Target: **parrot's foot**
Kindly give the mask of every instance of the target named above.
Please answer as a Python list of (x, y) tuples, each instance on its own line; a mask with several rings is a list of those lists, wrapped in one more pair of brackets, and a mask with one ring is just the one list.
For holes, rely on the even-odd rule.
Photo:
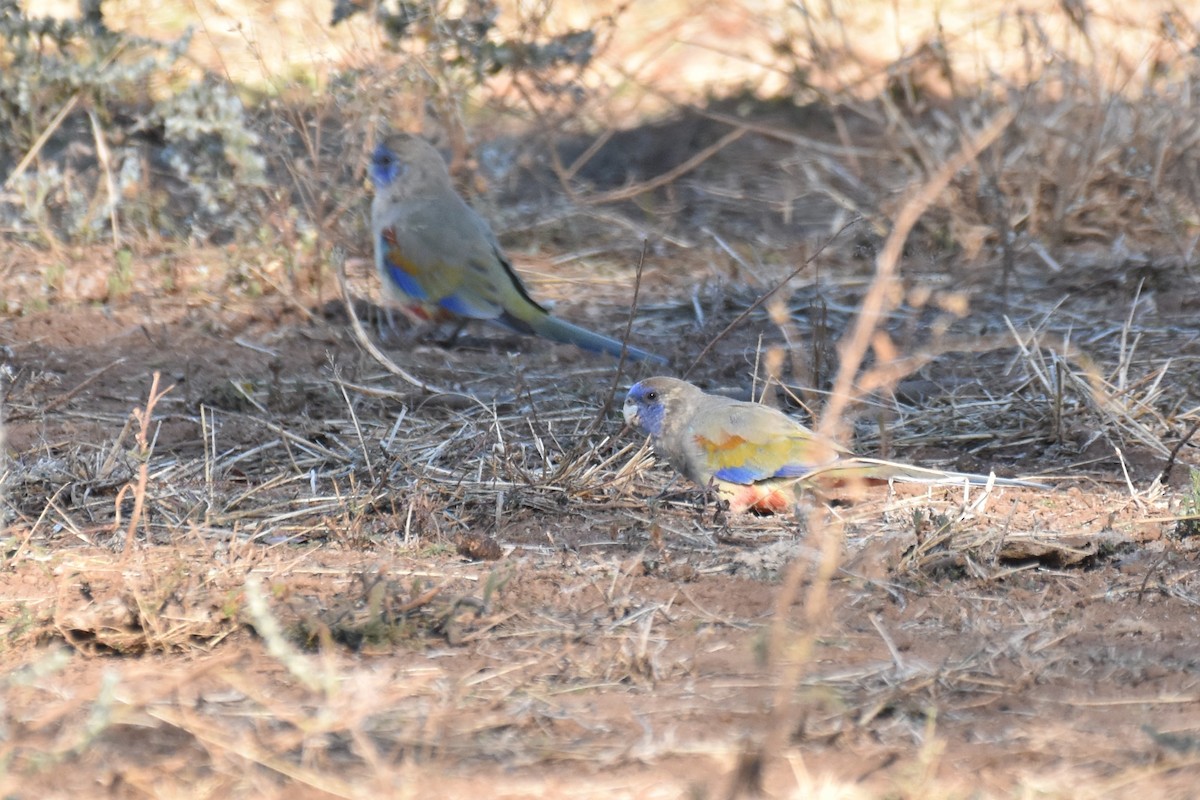
[(393, 311), (390, 307), (384, 307), (374, 319), (377, 339), (382, 342), (386, 343), (390, 343), (401, 340), (406, 334), (399, 329), (396, 317)]
[(467, 320), (460, 320), (455, 322), (447, 334), (439, 336), (434, 336), (446, 328), (436, 325), (429, 330), (424, 333), (428, 339), (444, 349), (453, 349), (458, 342), (459, 338), (467, 325)]

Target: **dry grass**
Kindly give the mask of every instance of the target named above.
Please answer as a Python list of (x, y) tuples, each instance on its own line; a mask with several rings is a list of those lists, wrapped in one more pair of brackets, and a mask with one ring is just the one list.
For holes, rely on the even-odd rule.
[[(191, 7), (156, 17), (135, 4), (106, 3), (106, 14), (146, 33), (170, 31), (196, 13), (204, 24), (195, 63), (273, 98), (253, 109), (278, 189), (253, 195), (261, 239), (195, 247), (112, 225), (136, 253), (126, 299), (45, 278), (48, 252), (11, 241), (0, 274), (11, 310), (47, 305), (56, 330), (38, 332), (34, 313), (1, 328), (14, 351), (0, 353), (9, 444), (4, 493), (0, 787), (187, 796), (740, 796), (759, 790), (795, 797), (1113, 796), (1177, 791), (1195, 776), (1191, 614), (1200, 597), (1192, 538), (1166, 539), (1199, 503), (1182, 473), (1196, 465), (1194, 274), (1197, 204), (1190, 27), (1166, 4), (1158, 26), (1115, 5), (1006, 14), (982, 5), (911, 8), (893, 25), (877, 3), (842, 9), (631, 5), (612, 23), (563, 1), (545, 26), (599, 25), (604, 47), (568, 93), (507, 75), (471, 88), (428, 69), (420, 41), (392, 53), (362, 17), (330, 34), (307, 6)], [(468, 186), (506, 239), (535, 293), (582, 323), (619, 331), (634, 293), (643, 293), (632, 338), (663, 348), (694, 380), (800, 406), (862, 450), (965, 469), (1050, 473), (1060, 491), (882, 489), (785, 519), (729, 518), (669, 474), (605, 412), (628, 380), (609, 363), (535, 343), (471, 339), (460, 349), (382, 341), (403, 380), (358, 349), (332, 302), (343, 289), (352, 318), (376, 297), (363, 230), (362, 158), (380, 121), (404, 109), (406, 125), (435, 133), (484, 179)], [(626, 137), (618, 128), (667, 110), (685, 115)], [(763, 94), (701, 104), (750, 84)], [(106, 298), (109, 316), (69, 302)], [(820, 108), (762, 102), (779, 94)], [(103, 273), (112, 260), (80, 249)]]

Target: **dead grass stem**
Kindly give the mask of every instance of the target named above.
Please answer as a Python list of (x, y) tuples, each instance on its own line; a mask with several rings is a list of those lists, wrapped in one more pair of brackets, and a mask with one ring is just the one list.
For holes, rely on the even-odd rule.
[[(612, 24), (601, 64), (541, 83), (444, 84), (426, 58), (387, 52), (375, 36), (344, 56), (355, 66), (306, 106), (282, 78), (262, 126), (272, 131), (275, 187), (257, 200), (264, 241), (170, 249), (117, 214), (111, 158), (97, 163), (114, 209), (107, 228), (139, 265), (134, 318), (114, 299), (110, 328), (84, 301), (70, 311), (101, 331), (70, 342), (13, 316), (14, 379), (4, 384), (3, 566), (0, 783), (81, 779), (93, 790), (200, 793), (465, 796), (527, 789), (530, 796), (584, 796), (601, 770), (614, 793), (816, 792), (916, 797), (1156, 790), (1197, 766), (1163, 737), (1136, 738), (1135, 716), (1162, 715), (1152, 731), (1190, 736), (1186, 624), (1200, 600), (1192, 542), (1167, 538), (1186, 514), (1166, 485), (1171, 465), (1195, 466), (1195, 356), (1187, 314), (1195, 280), (1197, 143), (1190, 59), (1196, 33), (1171, 10), (1152, 25), (1129, 26), (1125, 9), (1046, 5), (1029, 14), (913, 8), (894, 26), (862, 23), (862, 9), (793, 6), (773, 19), (783, 39), (756, 38), (761, 20), (741, 7), (709, 24), (708, 7), (684, 3), (659, 25)], [(665, 342), (690, 376), (711, 386), (784, 385), (806, 399), (828, 395), (818, 428), (864, 447), (916, 454), (932, 466), (965, 459), (1048, 466), (1064, 478), (1062, 491), (881, 487), (790, 520), (715, 517), (610, 415), (625, 369), (546, 347), (516, 357), (490, 337), (453, 350), (411, 347), (398, 363), (373, 343), (355, 312), (349, 281), (373, 280), (361, 215), (363, 158), (381, 118), (399, 111), (425, 134), (443, 130), (463, 167), (470, 142), (514, 249), (546, 295), (611, 323), (633, 287), (626, 332)], [(687, 152), (666, 167), (634, 145), (589, 189), (627, 123), (647, 107), (702, 120), (657, 134)], [(66, 280), (49, 276), (46, 253), (25, 247), (4, 262), (5, 302), (68, 303)], [(6, 192), (67, 130), (73, 98), (6, 179)], [(697, 86), (745, 86), (779, 86), (780, 104), (746, 93), (697, 109)], [(333, 277), (364, 359), (322, 306)], [(454, 555), (459, 536), (490, 543), (502, 559), (475, 563)], [(83, 145), (116, 156), (120, 141), (97, 116)], [(545, 148), (579, 136), (574, 158), (544, 170)], [(687, 49), (721, 56), (694, 74), (677, 55)], [(157, 306), (162, 260), (180, 284)], [(1072, 728), (1051, 707), (1070, 706), (1087, 721)], [(285, 74), (256, 49), (259, 77)], [(961, 792), (954, 774), (983, 765)]]

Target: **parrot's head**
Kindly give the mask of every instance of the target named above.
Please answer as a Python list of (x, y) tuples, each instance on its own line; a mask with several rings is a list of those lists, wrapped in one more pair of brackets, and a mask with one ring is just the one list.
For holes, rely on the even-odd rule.
[(438, 188), (451, 187), (449, 172), (445, 162), (437, 150), (427, 142), (409, 134), (400, 133), (390, 135), (381, 141), (373, 151), (369, 173), (377, 193), (387, 191), (402, 200), (405, 196), (416, 195), (432, 186)]
[(693, 397), (701, 394), (700, 390), (688, 383), (670, 377), (654, 377), (639, 382), (630, 388), (624, 403), (623, 410), (625, 421), (629, 424), (637, 427), (650, 436), (657, 438), (662, 437), (664, 424), (668, 416), (678, 417), (685, 411), (684, 407)]

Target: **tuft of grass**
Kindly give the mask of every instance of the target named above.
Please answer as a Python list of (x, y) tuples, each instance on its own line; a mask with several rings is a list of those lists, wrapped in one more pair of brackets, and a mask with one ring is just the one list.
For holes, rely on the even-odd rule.
[[(1154, 320), (1190, 281), (1196, 228), (1191, 76), (1181, 34), (1103, 14), (1081, 27), (1057, 4), (1026, 15), (912, 3), (896, 26), (879, 26), (877, 4), (840, 8), (779, 3), (777, 16), (726, 7), (715, 21), (692, 4), (656, 4), (653, 25), (635, 25), (638, 3), (615, 12), (584, 63), (527, 71), (454, 62), (466, 52), (495, 67), (507, 42), (552, 42), (562, 31), (541, 3), (523, 33), (485, 25), (475, 51), (454, 49), (454, 18), (434, 4), (419, 4), (423, 27), (384, 45), (368, 35), (318, 69), (279, 70), (263, 49), (249, 58), (273, 88), (256, 96), (223, 62), (194, 90), (170, 81), (158, 113), (113, 95), (92, 119), (70, 114), (29, 127), (51, 136), (4, 195), (15, 232), (45, 248), (111, 236), (118, 255), (99, 259), (115, 307), (158, 256), (181, 299), (100, 363), (74, 367), (101, 347), (44, 345), (66, 368), (22, 344), (2, 400), (22, 443), (3, 467), (4, 565), (43, 592), (0, 611), (9, 655), (46, 641), (71, 643), (84, 676), (96, 657), (128, 677), (81, 682), (67, 700), (50, 688), (6, 682), (0, 764), (26, 780), (64, 754), (131, 753), (130, 779), (185, 781), (166, 767), (195, 763), (224, 795), (310, 788), (349, 797), (501, 764), (506, 780), (578, 760), (619, 776), (685, 758), (714, 784), (770, 791), (771, 766), (823, 788), (822, 748), (858, 762), (887, 747), (880, 794), (953, 795), (980, 789), (947, 784), (963, 717), (1067, 678), (1081, 599), (1053, 594), (1139, 534), (1158, 534), (1169, 498), (1123, 456), (1195, 462), (1196, 446), (1164, 447), (1194, 384), (1176, 332)], [(337, 246), (354, 288), (374, 293), (362, 187), (364, 156), (385, 116), (448, 139), (461, 167), (505, 239), (534, 243), (512, 254), (538, 296), (617, 329), (637, 251), (645, 253), (647, 302), (636, 324), (686, 365), (710, 344), (693, 377), (788, 403), (785, 385), (844, 439), (944, 463), (968, 458), (1012, 467), (1062, 465), (1088, 492), (1031, 499), (999, 491), (901, 490), (816, 508), (802, 520), (714, 517), (670, 490), (670, 474), (602, 408), (627, 377), (571, 351), (472, 333), (449, 351), (408, 338), (390, 348), (414, 380), (402, 386), (348, 344), (342, 318), (322, 307)], [(1077, 742), (1022, 729), (1086, 779), (1140, 780), (1157, 753), (1132, 750), (1121, 726), (1093, 725)], [(1117, 576), (1094, 596), (1195, 604), (1186, 570), (1154, 582)], [(48, 304), (68, 274), (39, 273), (34, 290), (4, 261), (5, 301), (29, 311)], [(1044, 779), (1040, 764), (996, 758), (998, 795)], [(182, 740), (170, 765), (121, 734), (151, 728)], [(184, 389), (138, 401), (131, 390), (161, 363)], [(1110, 730), (1128, 770), (1096, 769), (1096, 731)], [(506, 557), (499, 568), (457, 561), (456, 546), (475, 537), (487, 555)], [(913, 635), (928, 626), (965, 649), (913, 652)], [(1149, 32), (1163, 62), (1143, 74), (1129, 44)], [(993, 119), (1008, 122), (984, 149), (969, 143)], [(1038, 588), (1031, 606), (1003, 590), (1024, 580)], [(1146, 693), (1136, 707), (1192, 700)], [(903, 618), (910, 596), (923, 599), (918, 618)], [(1200, 504), (1195, 474), (1183, 506)], [(981, 18), (997, 35), (980, 46)], [(345, 30), (378, 29), (356, 16)], [(1129, 309), (1111, 320), (1114, 295)]]

